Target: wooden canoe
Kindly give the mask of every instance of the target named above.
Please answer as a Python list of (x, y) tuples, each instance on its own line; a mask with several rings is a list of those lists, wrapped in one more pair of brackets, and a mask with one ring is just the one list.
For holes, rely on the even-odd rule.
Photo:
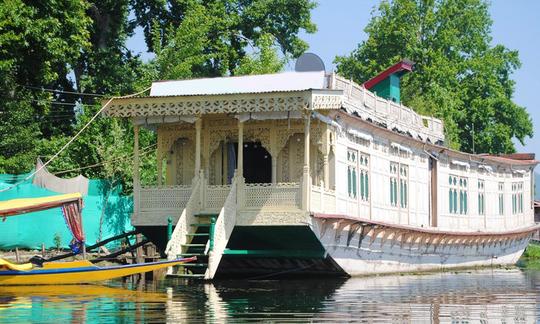
[(52, 285), (75, 284), (87, 283), (112, 279), (151, 271), (177, 265), (196, 260), (195, 257), (166, 261), (162, 261), (147, 263), (101, 267), (97, 266), (86, 260), (67, 262), (52, 262), (44, 263), (42, 267), (34, 267), (29, 270), (14, 270), (16, 265), (13, 268), (6, 265), (0, 271), (0, 286), (7, 285)]

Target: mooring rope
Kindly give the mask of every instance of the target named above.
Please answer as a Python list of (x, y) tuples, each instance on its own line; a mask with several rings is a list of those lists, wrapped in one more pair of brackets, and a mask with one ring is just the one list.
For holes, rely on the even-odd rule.
[(137, 93), (128, 95), (115, 97), (110, 98), (88, 122), (57, 152), (45, 163), (38, 168), (27, 176), (22, 180), (0, 190), (0, 192), (4, 192), (12, 189), (27, 181), (44, 168), (60, 155), (71, 143), (75, 141), (82, 132), (101, 114), (114, 99), (120, 99), (132, 97), (136, 96), (149, 90), (151, 88), (149, 87)]

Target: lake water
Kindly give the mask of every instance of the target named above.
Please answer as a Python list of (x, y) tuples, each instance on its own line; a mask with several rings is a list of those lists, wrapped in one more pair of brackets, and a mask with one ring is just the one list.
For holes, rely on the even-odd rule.
[(137, 284), (112, 281), (103, 285), (28, 287), (0, 287), (0, 323), (69, 323), (196, 322), (320, 322), (337, 323), (358, 321), (388, 323), (536, 323), (540, 310), (540, 271), (511, 268), (424, 274), (354, 278), (343, 280), (322, 279), (246, 281), (239, 280), (210, 283), (164, 280)]

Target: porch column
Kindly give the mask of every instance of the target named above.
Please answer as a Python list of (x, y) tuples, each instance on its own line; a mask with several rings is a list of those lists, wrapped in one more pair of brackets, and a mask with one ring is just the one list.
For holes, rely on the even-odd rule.
[(201, 136), (202, 120), (199, 116), (195, 123), (196, 135), (195, 160), (195, 176), (198, 176), (200, 172), (201, 166)]
[(270, 146), (269, 151), (271, 158), (271, 182), (274, 184), (278, 183), (277, 182), (277, 159), (278, 155), (277, 140), (277, 124), (275, 120), (271, 122), (270, 135)]
[(329, 165), (330, 142), (329, 134), (330, 134), (328, 130), (325, 133), (324, 149), (323, 160), (323, 176), (324, 186), (325, 190), (330, 188), (329, 183), (330, 174)]
[(162, 168), (163, 160), (162, 153), (158, 147), (157, 154), (156, 153), (157, 157), (157, 182), (158, 186), (161, 186), (162, 184), (162, 172), (163, 172)]
[(242, 121), (239, 121), (238, 126), (238, 155), (237, 172), (236, 172), (238, 176), (243, 177), (243, 127), (244, 125)]
[(133, 183), (134, 205), (134, 209), (136, 216), (139, 212), (139, 204), (140, 200), (139, 198), (140, 188), (139, 159), (139, 125), (134, 125), (133, 130), (134, 128), (134, 140), (133, 171)]
[(271, 180), (273, 184), (276, 184), (277, 182), (277, 156), (272, 156), (271, 159), (272, 167), (272, 171)]
[(302, 208), (305, 210), (309, 210), (309, 203), (311, 187), (310, 166), (309, 168), (310, 162), (310, 119), (311, 117), (309, 113), (306, 117), (304, 131), (304, 164), (303, 168), (302, 189)]

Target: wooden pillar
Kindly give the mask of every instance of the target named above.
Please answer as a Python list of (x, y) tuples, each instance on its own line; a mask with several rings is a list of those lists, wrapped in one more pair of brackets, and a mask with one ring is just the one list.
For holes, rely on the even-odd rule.
[(429, 163), (431, 174), (430, 172), (431, 182), (431, 193), (430, 197), (431, 205), (431, 227), (438, 227), (438, 177), (437, 179), (438, 171), (438, 167), (437, 160), (430, 156), (429, 159)]
[(242, 121), (239, 121), (238, 126), (238, 156), (237, 171), (237, 175), (241, 177), (243, 177), (243, 145), (244, 147), (243, 140), (243, 130), (244, 125)]
[(202, 120), (199, 116), (195, 123), (196, 135), (195, 160), (195, 177), (196, 175), (197, 177), (200, 172), (201, 166), (201, 136)]
[(304, 171), (307, 169), (309, 172), (310, 158), (310, 116), (307, 116), (304, 127)]
[(272, 171), (271, 180), (273, 184), (276, 184), (277, 182), (277, 156), (273, 155), (272, 154), (271, 160), (272, 158), (271, 164), (272, 162)]
[(330, 186), (330, 169), (329, 165), (330, 143), (330, 132), (327, 126), (324, 134), (323, 151), (324, 149), (323, 160), (323, 174), (324, 188), (329, 190)]
[(163, 172), (162, 168), (163, 162), (163, 158), (162, 153), (158, 147), (156, 159), (157, 169), (157, 182), (158, 186), (161, 186), (162, 185), (163, 177)]
[(275, 121), (272, 121), (272, 126), (270, 129), (270, 145), (269, 152), (271, 156), (271, 181), (273, 184), (277, 183), (277, 159), (279, 152), (278, 153), (277, 142), (277, 125)]
[(305, 210), (309, 210), (309, 203), (311, 187), (310, 166), (310, 120), (311, 116), (308, 114), (306, 117), (304, 131), (304, 164), (303, 168), (302, 189), (302, 208)]
[(324, 187), (325, 189), (329, 189), (329, 157), (328, 153), (325, 153), (323, 156), (323, 175)]
[(140, 166), (139, 157), (139, 126), (134, 124), (134, 144), (133, 167), (133, 184), (134, 206), (134, 211), (136, 215), (139, 213), (140, 194), (140, 175), (139, 164)]

